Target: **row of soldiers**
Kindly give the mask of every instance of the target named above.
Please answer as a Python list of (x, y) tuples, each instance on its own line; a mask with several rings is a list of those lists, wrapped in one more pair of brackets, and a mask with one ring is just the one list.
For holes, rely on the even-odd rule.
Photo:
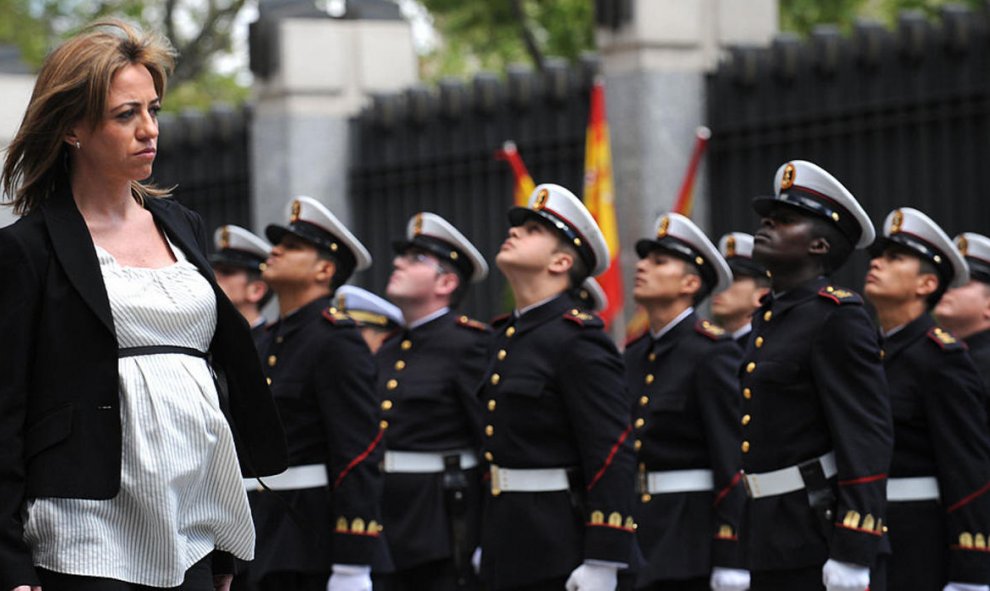
[[(606, 240), (579, 199), (559, 185), (538, 185), (526, 206), (509, 210), (509, 233), (494, 259), (512, 289), (516, 308), (488, 325), (456, 313), (469, 285), (487, 277), (488, 263), (464, 235), (435, 213), (416, 213), (397, 242), (385, 299), (343, 283), (372, 264), (367, 249), (329, 210), (307, 196), (292, 200), (289, 224), (267, 226), (268, 243), (236, 226), (220, 228), (214, 262), (218, 280), (255, 329), (257, 343), (288, 439), (290, 469), (272, 478), (245, 480), (257, 530), (256, 558), (234, 581), (238, 589), (417, 590), (494, 589), (598, 591), (618, 588), (668, 590), (988, 591), (990, 587), (990, 440), (987, 381), (990, 377), (990, 238), (968, 232), (952, 240), (924, 213), (904, 206), (886, 216), (881, 237), (854, 196), (828, 172), (808, 161), (790, 161), (776, 172), (773, 196), (753, 200), (762, 221), (754, 236), (732, 232), (715, 244), (690, 220), (673, 212), (660, 216), (651, 235), (638, 242), (633, 296), (648, 314), (649, 331), (619, 352), (591, 310), (602, 303), (586, 280), (605, 271), (610, 259)], [(832, 284), (829, 278), (859, 248), (872, 254), (864, 291), (876, 310), (875, 324), (860, 295)], [(272, 290), (278, 297), (279, 319), (267, 327), (259, 313)], [(695, 313), (710, 296), (716, 324)]]

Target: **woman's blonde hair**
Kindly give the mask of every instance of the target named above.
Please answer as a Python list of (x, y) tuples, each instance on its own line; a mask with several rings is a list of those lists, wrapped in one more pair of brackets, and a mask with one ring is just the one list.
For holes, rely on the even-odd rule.
[[(112, 79), (119, 71), (129, 65), (144, 65), (150, 73), (158, 96), (164, 96), (168, 76), (174, 67), (175, 52), (169, 41), (159, 34), (145, 33), (122, 21), (112, 19), (90, 23), (79, 33), (63, 43), (47, 57), (38, 76), (27, 110), (17, 133), (8, 148), (2, 172), (3, 192), (16, 214), (23, 215), (33, 210), (53, 191), (68, 185), (68, 146), (63, 139), (73, 126), (82, 122), (94, 129), (103, 119)], [(168, 191), (133, 180), (130, 187), (136, 199), (161, 196)]]

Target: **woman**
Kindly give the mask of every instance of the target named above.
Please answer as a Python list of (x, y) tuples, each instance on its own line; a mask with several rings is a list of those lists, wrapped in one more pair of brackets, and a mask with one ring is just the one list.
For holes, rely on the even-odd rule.
[(201, 219), (142, 181), (151, 175), (158, 133), (157, 116), (174, 52), (163, 37), (142, 34), (120, 21), (93, 24), (55, 50), (44, 63), (20, 129), (8, 149), (2, 173), (4, 193), (21, 219), (0, 231), (0, 499), (0, 591), (127, 590), (151, 587), (201, 590), (229, 587), (232, 557), (252, 559), (255, 533), (240, 476), (275, 474), (286, 467), (285, 439), (245, 323), (216, 285), (204, 254), (206, 241)]

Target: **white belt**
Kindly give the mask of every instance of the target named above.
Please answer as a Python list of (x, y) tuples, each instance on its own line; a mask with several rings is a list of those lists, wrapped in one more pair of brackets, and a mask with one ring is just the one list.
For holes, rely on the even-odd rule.
[(541, 492), (564, 491), (569, 490), (570, 487), (566, 468), (528, 469), (514, 469), (504, 468), (491, 464), (490, 469), (492, 494), (496, 496), (504, 492)]
[(648, 494), (657, 494), (710, 491), (714, 489), (712, 470), (702, 469), (692, 469), (690, 470), (662, 471), (650, 472), (646, 474), (647, 480), (646, 486)]
[[(750, 498), (757, 498), (781, 495), (803, 489), (805, 485), (798, 464), (773, 471), (756, 474), (744, 474), (744, 480), (748, 494)], [(819, 462), (826, 478), (830, 478), (837, 473), (834, 452), (829, 452), (812, 461)]]
[[(262, 481), (270, 490), (286, 490), (303, 489), (323, 487), (328, 485), (326, 466), (322, 464), (315, 465), (293, 466), (281, 473), (273, 476), (264, 477)], [(264, 490), (257, 478), (244, 478), (243, 482), (246, 490)]]
[(930, 500), (939, 500), (940, 494), (937, 479), (933, 476), (925, 477), (895, 478), (888, 479), (887, 484), (887, 501), (900, 502)]
[(385, 473), (444, 473), (444, 456), (455, 455), (460, 455), (460, 469), (468, 469), (476, 467), (478, 463), (476, 455), (470, 450), (454, 450), (447, 452), (419, 452), (386, 450), (382, 467)]

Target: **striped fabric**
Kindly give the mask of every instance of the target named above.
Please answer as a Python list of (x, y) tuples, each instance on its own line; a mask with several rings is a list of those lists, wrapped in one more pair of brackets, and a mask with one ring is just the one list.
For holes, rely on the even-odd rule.
[[(24, 537), (32, 549), (35, 565), (56, 572), (107, 578), (156, 587), (179, 586), (187, 569), (216, 548), (248, 561), (254, 554), (254, 529), (229, 426), (219, 408), (218, 397), (209, 366), (200, 358), (179, 354), (155, 354), (119, 359), (121, 417), (123, 437), (122, 482), (119, 494), (110, 500), (40, 498), (29, 502)], [(160, 269), (121, 267), (107, 251), (96, 248), (113, 315), (119, 348), (170, 344), (207, 351), (216, 326), (216, 301), (211, 286), (176, 246), (170, 244), (178, 262)]]

